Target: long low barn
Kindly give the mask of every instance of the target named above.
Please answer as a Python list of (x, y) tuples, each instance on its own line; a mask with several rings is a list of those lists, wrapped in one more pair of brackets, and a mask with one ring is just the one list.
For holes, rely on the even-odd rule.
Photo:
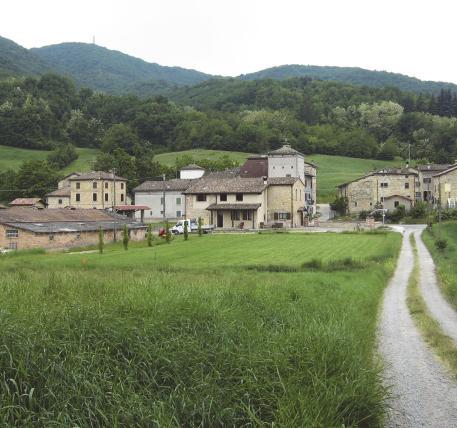
[(110, 242), (114, 240), (114, 233), (120, 240), (124, 224), (128, 227), (130, 238), (135, 241), (145, 239), (146, 226), (126, 217), (101, 210), (73, 209), (42, 209), (15, 207), (7, 209), (0, 210), (0, 248), (7, 249), (29, 249), (34, 248), (57, 249), (98, 244), (100, 227), (103, 231), (105, 242)]

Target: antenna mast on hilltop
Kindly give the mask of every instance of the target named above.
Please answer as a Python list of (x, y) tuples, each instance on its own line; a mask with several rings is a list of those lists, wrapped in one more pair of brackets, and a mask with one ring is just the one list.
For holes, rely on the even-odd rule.
[(96, 44), (95, 39), (95, 35), (93, 35), (92, 43), (95, 45)]

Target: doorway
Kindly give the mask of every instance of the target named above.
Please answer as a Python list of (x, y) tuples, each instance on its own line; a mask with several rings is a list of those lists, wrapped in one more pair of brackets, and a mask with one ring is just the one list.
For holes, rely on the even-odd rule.
[(218, 212), (217, 215), (217, 226), (218, 228), (222, 228), (223, 226), (223, 213)]

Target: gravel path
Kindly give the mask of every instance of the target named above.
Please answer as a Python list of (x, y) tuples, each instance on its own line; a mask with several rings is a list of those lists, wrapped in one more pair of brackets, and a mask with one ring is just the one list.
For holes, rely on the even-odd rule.
[(439, 287), (435, 272), (435, 266), (432, 258), (428, 250), (422, 240), (420, 233), (415, 233), (420, 263), (420, 290), (429, 311), (433, 317), (439, 324), (444, 333), (454, 340), (457, 345), (457, 313), (454, 309), (443, 296)]
[(408, 280), (413, 268), (414, 258), (409, 239), (411, 233), (419, 234), (424, 226), (405, 226), (402, 248), (395, 273), (385, 292), (379, 335), (379, 348), (385, 364), (385, 383), (390, 386), (393, 397), (390, 404), (391, 409), (387, 426), (392, 427), (457, 427), (457, 385), (426, 346), (410, 315), (406, 301)]

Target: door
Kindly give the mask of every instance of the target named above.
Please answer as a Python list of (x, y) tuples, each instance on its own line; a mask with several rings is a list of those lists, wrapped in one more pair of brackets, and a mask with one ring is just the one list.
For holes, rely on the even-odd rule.
[(222, 228), (223, 226), (223, 213), (218, 212), (217, 215), (217, 226), (218, 228)]

